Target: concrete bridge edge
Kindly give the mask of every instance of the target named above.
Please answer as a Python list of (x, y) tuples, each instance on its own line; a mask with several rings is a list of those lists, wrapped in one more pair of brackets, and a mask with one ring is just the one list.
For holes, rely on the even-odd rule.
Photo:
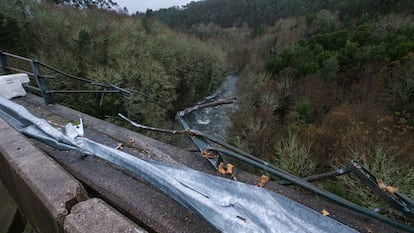
[(98, 199), (88, 199), (88, 196), (82, 184), (67, 172), (52, 159), (33, 145), (28, 139), (13, 128), (6, 122), (0, 118), (0, 180), (3, 184), (16, 203), (19, 209), (26, 219), (37, 232), (65, 232), (69, 233), (84, 232), (145, 232), (142, 228), (138, 226), (103, 201)]

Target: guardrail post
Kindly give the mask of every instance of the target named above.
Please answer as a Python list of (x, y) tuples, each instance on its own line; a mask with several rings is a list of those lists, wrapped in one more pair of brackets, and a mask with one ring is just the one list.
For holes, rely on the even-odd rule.
[(2, 51), (0, 51), (0, 64), (2, 67), (4, 75), (5, 74), (9, 74), (11, 73), (9, 69), (6, 67), (8, 67), (7, 62), (6, 55), (2, 53), (4, 52)]
[(46, 105), (53, 104), (55, 103), (53, 96), (48, 87), (46, 80), (42, 77), (41, 78), (39, 63), (38, 65), (38, 61), (33, 59), (31, 62), (32, 69), (36, 80), (38, 85), (40, 89)]

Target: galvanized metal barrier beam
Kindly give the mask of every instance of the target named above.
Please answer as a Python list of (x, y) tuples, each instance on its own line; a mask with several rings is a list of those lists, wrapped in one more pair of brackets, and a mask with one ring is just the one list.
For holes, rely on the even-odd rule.
[[(117, 150), (102, 145), (83, 137), (75, 137), (71, 132), (66, 135), (50, 126), (46, 121), (33, 116), (22, 107), (0, 98), (0, 105), (2, 105), (2, 116), (14, 125), (22, 132), (59, 148), (71, 149), (95, 155), (129, 171), (142, 178), (157, 187), (183, 205), (203, 216), (220, 230), (224, 232), (354, 232), (354, 230), (326, 217), (315, 211), (265, 189), (199, 172), (187, 168), (168, 165), (153, 161), (146, 161)], [(69, 132), (73, 131), (70, 126), (65, 128)]]

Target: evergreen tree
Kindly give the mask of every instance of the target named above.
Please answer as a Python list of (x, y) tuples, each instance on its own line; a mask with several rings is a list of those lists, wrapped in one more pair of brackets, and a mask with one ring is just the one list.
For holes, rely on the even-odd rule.
[(106, 9), (111, 9), (119, 4), (111, 0), (44, 0), (47, 2), (51, 2), (57, 4), (69, 4), (75, 6), (79, 8), (89, 8), (94, 6), (99, 8)]

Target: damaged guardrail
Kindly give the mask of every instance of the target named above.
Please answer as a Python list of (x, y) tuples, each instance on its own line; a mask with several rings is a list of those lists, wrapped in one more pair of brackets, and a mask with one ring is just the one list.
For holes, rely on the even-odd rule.
[(112, 163), (123, 169), (127, 170), (139, 177), (144, 179), (187, 208), (202, 216), (218, 229), (225, 232), (352, 232), (356, 231), (311, 209), (268, 190), (243, 183), (207, 174), (184, 167), (179, 167), (141, 159), (137, 157), (95, 142), (79, 135), (78, 131), (69, 123), (65, 128), (65, 134), (61, 131), (52, 127), (47, 121), (34, 116), (23, 107), (0, 96), (0, 116), (19, 131), (28, 136), (36, 139), (56, 148), (64, 150), (73, 150), (99, 157)]
[[(312, 192), (347, 208), (379, 220), (388, 224), (410, 232), (414, 232), (414, 228), (410, 226), (393, 220), (374, 211), (367, 209), (329, 192), (314, 185), (310, 181), (315, 180), (352, 173), (356, 174), (360, 179), (378, 195), (388, 202), (393, 207), (411, 219), (414, 215), (414, 206), (413, 201), (401, 194), (395, 191), (390, 193), (385, 189), (378, 186), (378, 180), (357, 162), (353, 161), (345, 168), (335, 171), (309, 177), (303, 179), (295, 176), (262, 160), (255, 156), (226, 143), (210, 135), (205, 134), (192, 128), (186, 117), (187, 113), (206, 107), (213, 107), (225, 104), (229, 104), (233, 103), (234, 99), (228, 100), (219, 100), (215, 102), (200, 105), (178, 112), (176, 117), (183, 127), (185, 131), (159, 129), (141, 125), (127, 118), (121, 114), (118, 115), (136, 127), (147, 130), (158, 129), (154, 131), (169, 133), (174, 132), (174, 134), (180, 133), (189, 135), (191, 139), (199, 149), (201, 153), (217, 170), (221, 170), (223, 165), (222, 154), (228, 155), (265, 171), (282, 179), (281, 184), (296, 184)], [(214, 147), (210, 142), (218, 145), (221, 147)]]

